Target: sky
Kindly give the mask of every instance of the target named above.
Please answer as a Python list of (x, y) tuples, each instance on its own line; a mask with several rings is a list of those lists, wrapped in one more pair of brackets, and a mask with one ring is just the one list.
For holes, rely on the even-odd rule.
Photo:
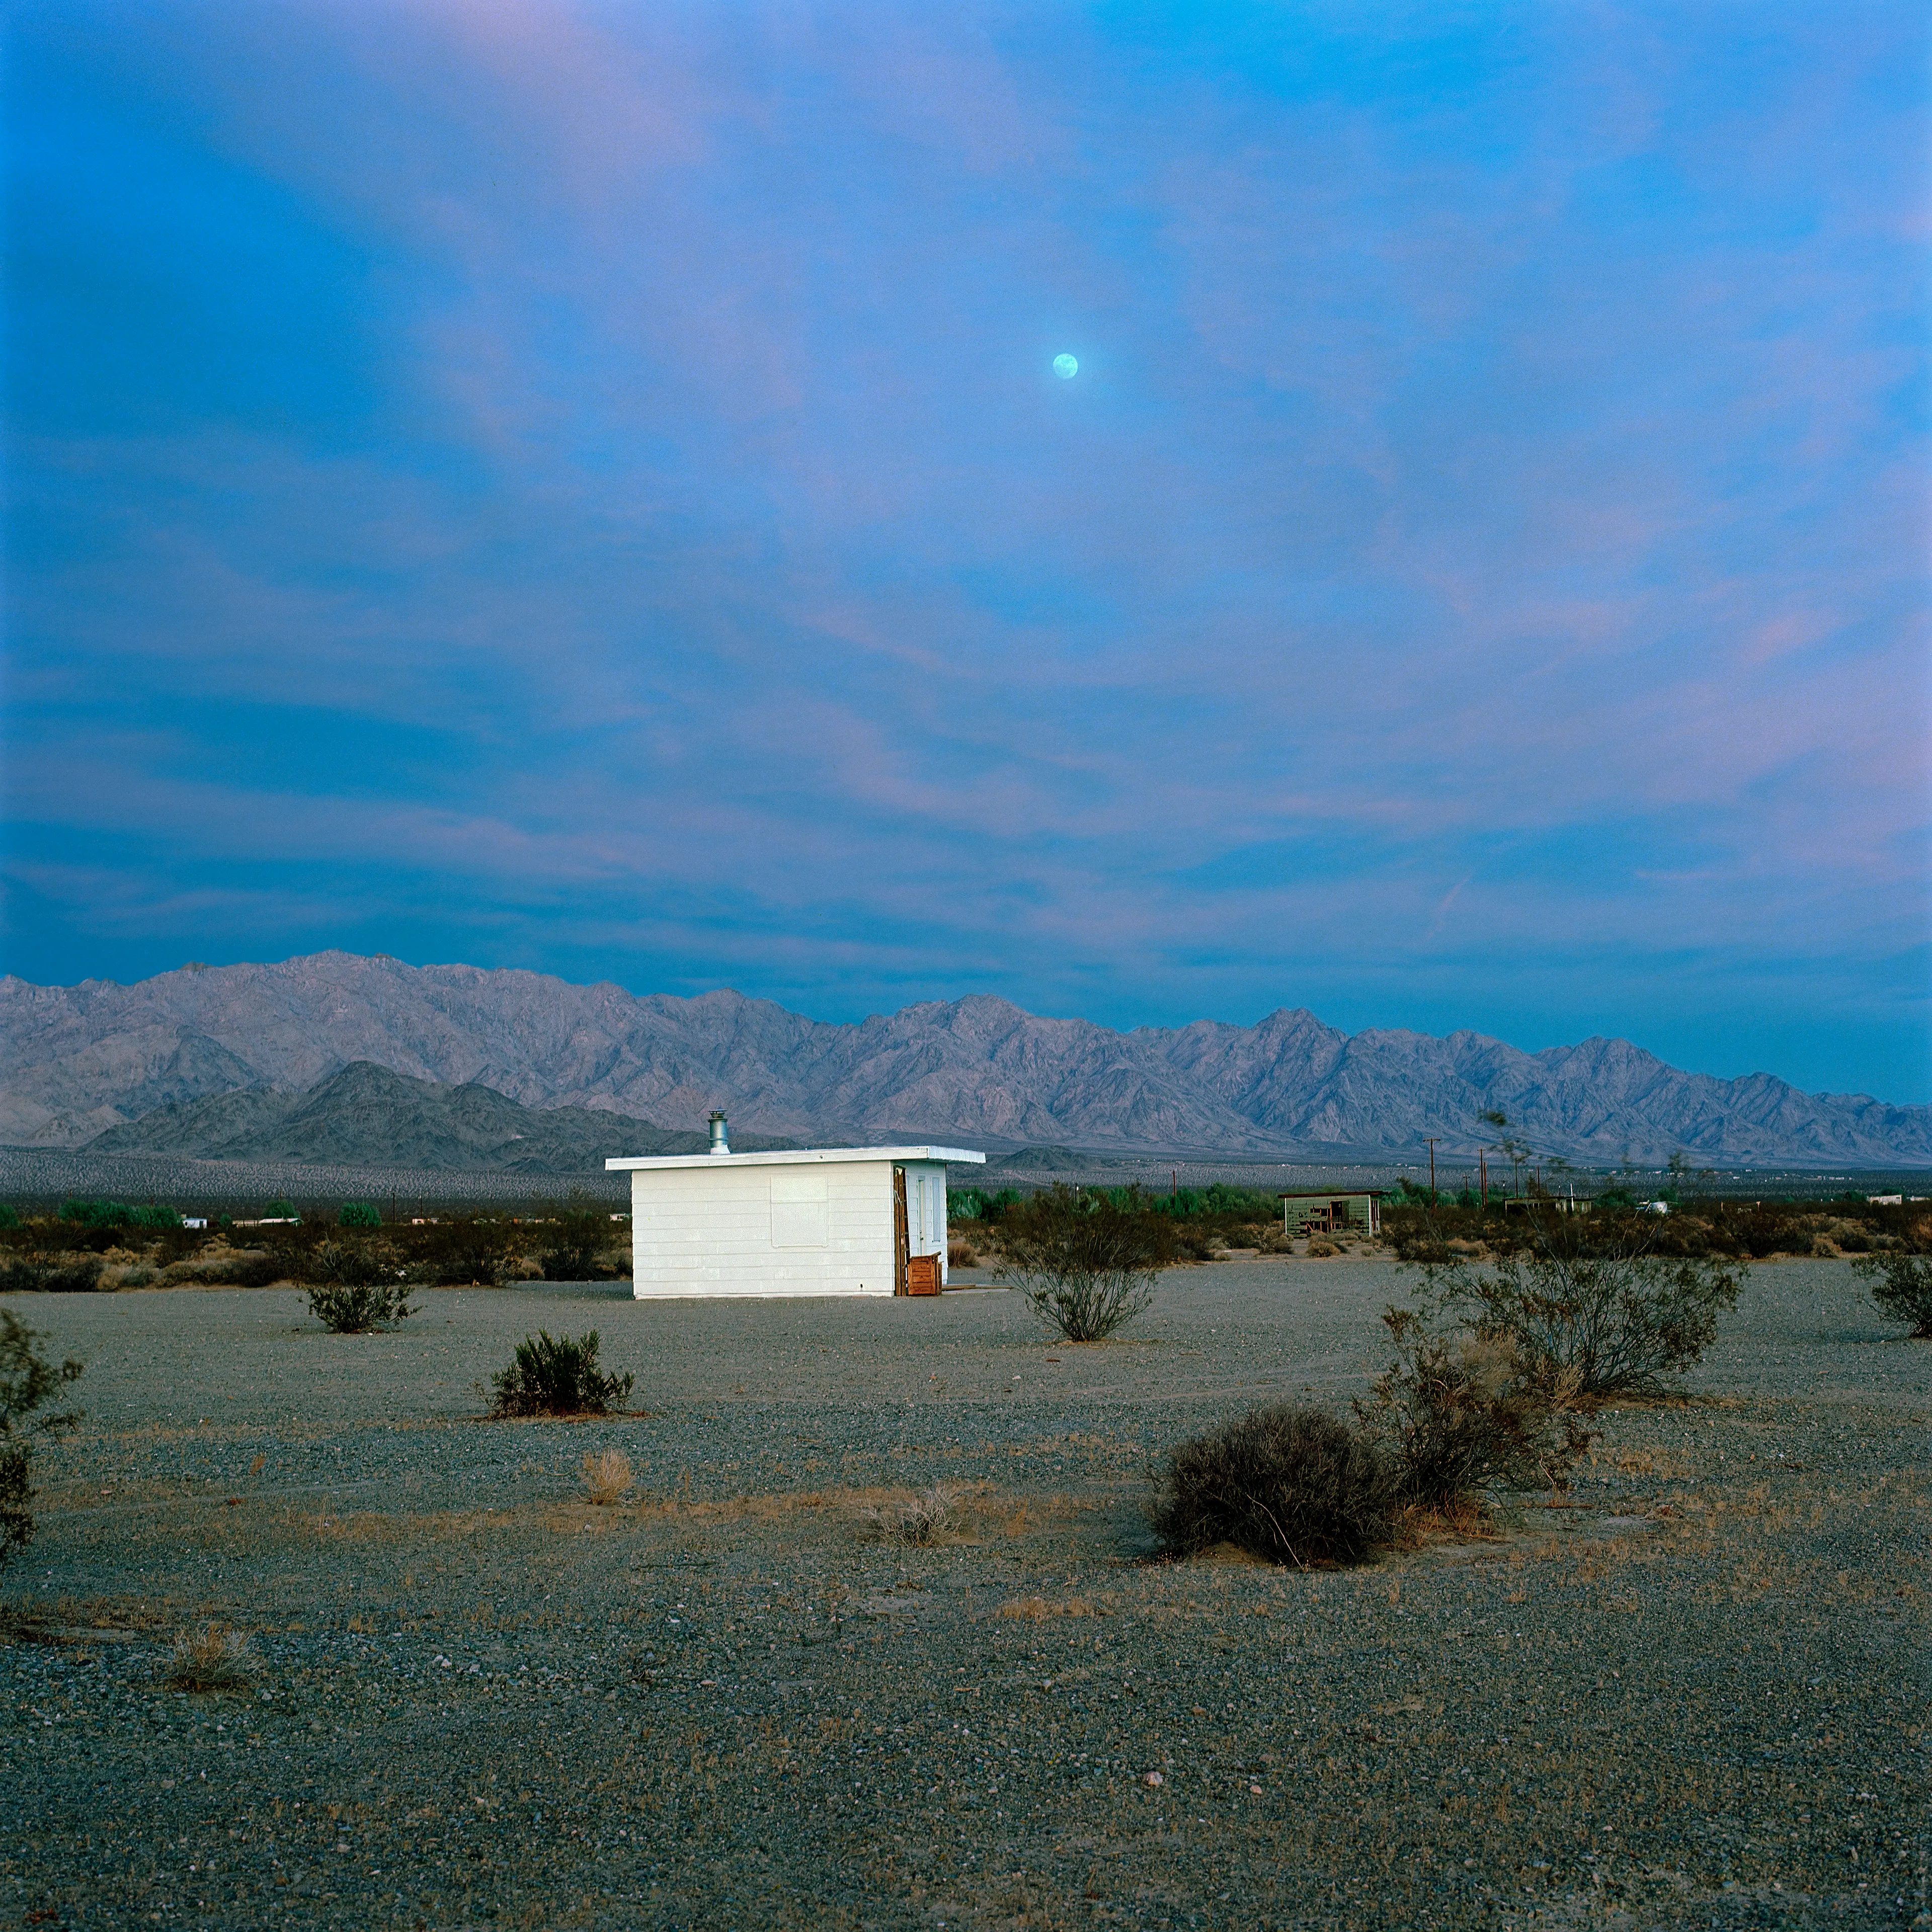
[(46, 984), (344, 947), (688, 994), (726, 985), (832, 1021), (976, 993), (1122, 1027), (1308, 1008), (1341, 1028), (1477, 1028), (1528, 1048), (1619, 1034), (1690, 1069), (1932, 1102), (1932, 656), (1928, 651), (1928, 25), (1919, 4), (1132, 5), (330, 4), (15, 4), (5, 32), (4, 968)]

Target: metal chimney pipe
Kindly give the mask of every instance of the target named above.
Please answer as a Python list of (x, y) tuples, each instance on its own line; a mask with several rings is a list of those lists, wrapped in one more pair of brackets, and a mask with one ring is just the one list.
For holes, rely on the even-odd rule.
[(709, 1117), (710, 1142), (708, 1151), (710, 1155), (728, 1155), (730, 1152), (727, 1135), (727, 1116), (722, 1111), (713, 1111)]

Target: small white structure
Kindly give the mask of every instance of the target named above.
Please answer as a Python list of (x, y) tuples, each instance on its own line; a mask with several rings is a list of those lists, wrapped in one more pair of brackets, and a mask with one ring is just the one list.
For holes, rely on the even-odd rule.
[(946, 1164), (984, 1164), (984, 1153), (932, 1146), (826, 1148), (732, 1154), (725, 1138), (723, 1116), (712, 1115), (711, 1151), (702, 1155), (608, 1159), (606, 1169), (631, 1173), (634, 1294), (638, 1298), (878, 1294), (938, 1292), (946, 1280)]

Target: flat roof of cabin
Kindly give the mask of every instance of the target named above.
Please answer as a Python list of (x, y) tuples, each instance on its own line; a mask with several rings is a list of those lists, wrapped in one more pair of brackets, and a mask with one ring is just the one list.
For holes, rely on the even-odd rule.
[(875, 1162), (932, 1162), (983, 1165), (987, 1159), (984, 1152), (935, 1146), (890, 1146), (772, 1150), (732, 1154), (700, 1154), (677, 1156), (608, 1158), (604, 1164), (608, 1171), (636, 1171), (807, 1164), (848, 1164)]

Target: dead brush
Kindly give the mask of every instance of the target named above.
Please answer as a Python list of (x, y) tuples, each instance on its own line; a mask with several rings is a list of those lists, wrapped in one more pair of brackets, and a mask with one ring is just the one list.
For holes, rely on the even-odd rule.
[(581, 1476), (589, 1501), (594, 1506), (607, 1507), (617, 1504), (632, 1486), (633, 1472), (628, 1460), (620, 1450), (609, 1449), (584, 1455), (580, 1466)]
[(251, 1684), (253, 1660), (245, 1634), (218, 1622), (210, 1622), (198, 1630), (182, 1632), (176, 1639), (165, 1684), (171, 1689), (200, 1694), (245, 1692)]
[(898, 1544), (919, 1546), (929, 1546), (953, 1522), (962, 1492), (944, 1484), (931, 1488), (909, 1499), (863, 1508), (856, 1518), (858, 1534), (861, 1541)]

